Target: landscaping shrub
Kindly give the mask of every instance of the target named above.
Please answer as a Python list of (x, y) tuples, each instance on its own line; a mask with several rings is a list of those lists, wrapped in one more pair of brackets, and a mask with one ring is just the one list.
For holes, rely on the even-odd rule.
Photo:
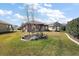
[(67, 26), (66, 27), (67, 32), (74, 36), (75, 37), (79, 39), (79, 18), (75, 18), (77, 19), (73, 19), (72, 21), (68, 22)]

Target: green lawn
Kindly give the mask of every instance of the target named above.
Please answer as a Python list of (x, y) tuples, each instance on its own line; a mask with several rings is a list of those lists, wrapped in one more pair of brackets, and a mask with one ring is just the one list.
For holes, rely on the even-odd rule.
[(44, 32), (49, 36), (48, 40), (44, 40), (30, 41), (26, 41), (28, 42), (21, 41), (21, 38), (20, 40), (22, 33), (20, 32), (15, 32), (15, 33), (1, 34), (0, 37), (0, 55), (26, 55), (24, 56), (29, 55), (35, 56), (33, 55), (37, 56), (38, 55), (44, 56), (42, 55), (47, 56), (47, 55), (50, 56), (48, 55), (52, 56), (59, 55), (59, 56), (64, 55), (68, 55), (66, 56), (71, 55), (79, 55), (79, 46), (68, 39), (64, 33), (65, 32)]

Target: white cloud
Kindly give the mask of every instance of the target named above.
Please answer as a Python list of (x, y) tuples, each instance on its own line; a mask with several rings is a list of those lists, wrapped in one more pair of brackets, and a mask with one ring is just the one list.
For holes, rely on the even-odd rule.
[(35, 18), (34, 20), (47, 24), (54, 23), (52, 22), (51, 21), (57, 22), (56, 21), (55, 19), (47, 19)]
[[(59, 21), (57, 22), (66, 23), (70, 18), (69, 19), (63, 14), (65, 13), (59, 10), (55, 10), (51, 8), (45, 8), (44, 6), (51, 7), (52, 7), (52, 5), (48, 3), (47, 4), (46, 2), (43, 7), (40, 3), (35, 3), (37, 4), (28, 4), (30, 6), (29, 8), (29, 12), (31, 7), (32, 7), (32, 5), (35, 5), (33, 6), (35, 10), (37, 12), (39, 12), (39, 16), (41, 14), (44, 16), (48, 17), (48, 19), (46, 19), (45, 23), (49, 23)], [(37, 18), (37, 20), (41, 21), (42, 22), (44, 21), (40, 18)], [(26, 5), (27, 5), (27, 4), (26, 4)]]
[(40, 3), (35, 3), (34, 5), (34, 9), (37, 10), (41, 8)]
[(14, 12), (6, 10), (6, 12), (5, 10), (6, 14), (10, 15)]
[(36, 10), (40, 8), (41, 8), (40, 3), (24, 3), (24, 5), (22, 6), (27, 7), (28, 6), (30, 10), (33, 6), (34, 11), (35, 10)]
[(52, 7), (52, 5), (47, 3), (45, 3), (44, 6), (48, 7)]
[(21, 9), (25, 9), (25, 7), (20, 6), (17, 8)]
[(56, 22), (57, 21), (63, 23), (67, 23), (65, 22), (69, 21), (70, 17), (69, 19), (63, 14), (65, 13), (59, 10), (55, 10), (50, 8), (41, 7), (38, 11), (40, 13), (47, 16), (45, 17), (48, 17), (48, 20), (46, 21), (51, 22)]
[[(24, 16), (17, 13), (17, 14), (14, 15), (14, 18), (23, 22), (27, 22), (28, 20), (27, 16)], [(30, 15), (29, 18), (31, 20), (32, 20)]]
[(62, 12), (59, 10), (54, 10), (47, 8), (42, 8), (37, 11), (43, 14), (47, 14), (45, 15), (52, 17), (64, 18), (66, 16), (62, 15), (65, 13), (63, 12)]
[[(33, 3), (31, 3), (27, 4), (27, 3), (23, 5), (26, 6), (28, 5), (29, 7), (29, 12), (31, 12), (32, 4), (33, 6), (33, 7), (35, 11), (35, 12), (39, 12), (39, 16), (41, 13), (42, 15), (47, 17), (48, 19), (45, 18), (46, 21), (45, 22), (46, 23), (52, 23), (57, 21), (61, 23), (67, 23), (67, 21), (68, 21), (72, 18), (68, 18), (64, 15), (65, 13), (60, 10), (56, 9), (52, 9), (52, 7), (51, 9), (52, 5), (48, 3), (44, 3), (44, 5), (43, 7), (40, 3), (31, 4)], [(25, 19), (25, 16), (19, 15), (21, 14), (16, 14), (16, 16), (20, 19)], [(36, 18), (36, 20), (43, 22), (44, 22), (42, 19), (40, 18)], [(45, 8), (44, 6), (49, 7), (51, 8)], [(30, 18), (29, 16), (30, 20), (32, 20), (31, 17)], [(21, 8), (20, 6), (19, 8)], [(26, 17), (26, 19), (27, 19), (27, 18)]]
[(25, 16), (23, 16), (17, 13), (17, 14), (14, 15), (16, 18), (24, 20), (25, 18)]
[(0, 10), (0, 14), (1, 16), (4, 15), (4, 11), (2, 10)]
[(66, 19), (62, 19), (62, 20), (58, 22), (63, 23), (68, 24), (66, 23), (70, 21), (74, 18), (64, 18)]
[(11, 15), (13, 12), (10, 10), (4, 10), (0, 9), (0, 16)]

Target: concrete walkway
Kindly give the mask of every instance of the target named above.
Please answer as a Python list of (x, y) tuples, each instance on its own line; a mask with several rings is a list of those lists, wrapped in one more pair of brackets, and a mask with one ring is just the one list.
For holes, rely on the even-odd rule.
[(79, 42), (73, 39), (66, 33), (65, 33), (68, 38), (72, 41), (78, 45), (79, 45)]

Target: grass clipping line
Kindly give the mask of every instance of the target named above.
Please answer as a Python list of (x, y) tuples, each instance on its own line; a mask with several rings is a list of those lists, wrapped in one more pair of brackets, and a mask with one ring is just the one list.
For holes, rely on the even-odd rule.
[(79, 42), (78, 42), (70, 37), (67, 33), (65, 33), (68, 38), (72, 41), (78, 45), (79, 45)]

